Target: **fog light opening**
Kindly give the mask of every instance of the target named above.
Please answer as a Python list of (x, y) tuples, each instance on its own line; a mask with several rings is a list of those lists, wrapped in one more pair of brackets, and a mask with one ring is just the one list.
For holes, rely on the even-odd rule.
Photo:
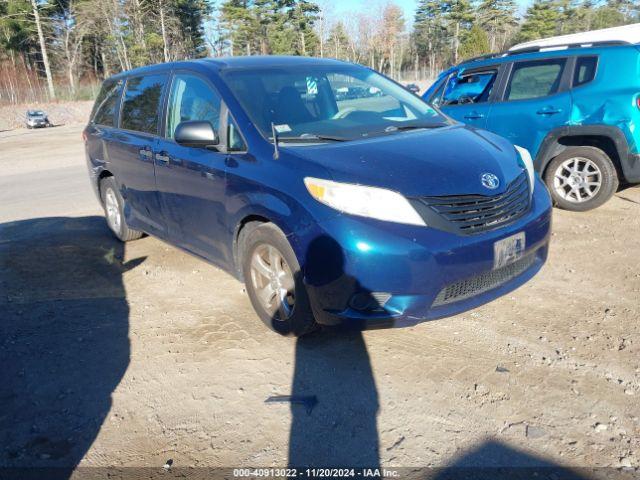
[(392, 295), (386, 292), (361, 292), (353, 295), (348, 305), (355, 310), (362, 311), (379, 311), (384, 310), (384, 307), (390, 299)]

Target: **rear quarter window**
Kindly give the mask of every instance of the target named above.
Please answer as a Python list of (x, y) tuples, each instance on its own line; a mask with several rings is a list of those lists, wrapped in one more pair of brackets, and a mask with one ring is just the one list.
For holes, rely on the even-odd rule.
[(120, 128), (152, 134), (157, 134), (160, 115), (163, 86), (167, 83), (167, 74), (156, 74), (130, 78), (127, 81), (125, 93), (122, 106)]
[(576, 61), (575, 72), (574, 70), (573, 86), (576, 87), (583, 85), (590, 82), (595, 78), (598, 60), (594, 55), (590, 57), (579, 57)]

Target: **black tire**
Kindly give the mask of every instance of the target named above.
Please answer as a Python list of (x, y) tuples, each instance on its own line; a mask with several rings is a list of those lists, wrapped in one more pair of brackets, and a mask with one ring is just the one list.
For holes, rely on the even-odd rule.
[[(100, 182), (100, 194), (104, 211), (108, 226), (117, 238), (124, 242), (135, 240), (141, 238), (144, 234), (143, 232), (129, 228), (126, 222), (124, 214), (124, 201), (113, 177), (105, 177)], [(107, 204), (109, 195), (113, 195), (117, 205), (117, 210), (120, 220), (117, 225), (110, 221)]]
[[(283, 335), (303, 336), (314, 331), (317, 327), (310, 305), (308, 295), (300, 273), (300, 267), (295, 254), (283, 232), (272, 223), (251, 222), (242, 229), (238, 242), (242, 271), (247, 293), (255, 311), (267, 327)], [(291, 312), (288, 318), (279, 318), (280, 313), (272, 314), (264, 307), (258, 297), (252, 276), (251, 265), (253, 256), (259, 248), (270, 247), (275, 248), (284, 260), (293, 275), (294, 293), (294, 300)]]
[[(586, 146), (582, 147), (569, 147), (551, 161), (545, 172), (545, 182), (550, 193), (554, 204), (559, 208), (571, 211), (582, 212), (594, 209), (607, 202), (618, 189), (619, 181), (616, 168), (609, 156), (603, 151), (595, 147)], [(561, 173), (560, 169), (563, 163), (574, 159), (580, 159), (580, 165), (584, 166), (584, 160), (588, 160), (596, 166), (600, 176), (600, 185), (591, 198), (579, 202), (568, 198), (564, 198), (557, 188), (567, 188), (559, 186), (560, 179), (556, 180), (556, 175)], [(590, 179), (596, 179), (593, 175)], [(562, 173), (567, 175), (566, 170)]]

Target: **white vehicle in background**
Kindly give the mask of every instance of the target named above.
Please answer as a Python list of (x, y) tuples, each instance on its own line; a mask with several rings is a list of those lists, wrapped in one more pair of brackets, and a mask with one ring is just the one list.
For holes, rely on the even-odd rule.
[(26, 114), (26, 125), (28, 129), (46, 127), (50, 127), (51, 125), (47, 115), (44, 111), (40, 110), (28, 110)]

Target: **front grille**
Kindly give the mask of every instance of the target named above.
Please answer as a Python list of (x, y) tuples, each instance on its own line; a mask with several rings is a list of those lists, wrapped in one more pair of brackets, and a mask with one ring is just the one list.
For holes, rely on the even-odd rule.
[(520, 275), (534, 264), (536, 257), (536, 252), (528, 254), (515, 262), (495, 270), (483, 273), (474, 277), (451, 284), (442, 289), (437, 296), (432, 306), (436, 307), (467, 299), (493, 289), (502, 285)]
[(474, 195), (423, 197), (416, 200), (429, 210), (436, 213), (444, 222), (430, 222), (430, 218), (425, 218), (427, 224), (436, 228), (440, 227), (456, 233), (471, 234), (492, 230), (512, 223), (526, 213), (530, 204), (529, 183), (527, 173), (523, 173), (510, 183), (504, 193), (492, 196)]

